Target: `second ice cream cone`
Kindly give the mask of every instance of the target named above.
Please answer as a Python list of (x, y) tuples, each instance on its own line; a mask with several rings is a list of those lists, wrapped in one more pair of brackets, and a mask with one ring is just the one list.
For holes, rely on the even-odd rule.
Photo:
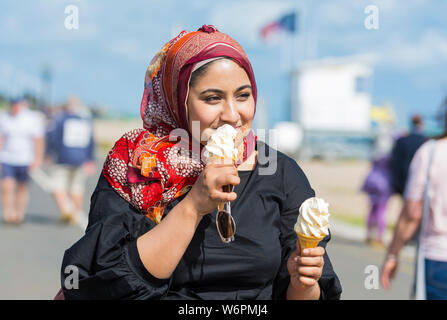
[(315, 248), (318, 244), (320, 241), (324, 239), (325, 235), (324, 235), (320, 237), (308, 236), (304, 234), (300, 233), (297, 233), (298, 238), (299, 240), (301, 252), (302, 253), (304, 249), (309, 248)]

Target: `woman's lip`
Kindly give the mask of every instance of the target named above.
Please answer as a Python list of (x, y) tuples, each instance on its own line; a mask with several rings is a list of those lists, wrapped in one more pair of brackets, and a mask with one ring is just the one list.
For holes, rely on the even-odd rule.
[[(243, 127), (241, 126), (232, 126), (234, 129), (238, 131), (239, 130)], [(211, 128), (213, 131), (214, 132), (218, 129), (216, 128)]]

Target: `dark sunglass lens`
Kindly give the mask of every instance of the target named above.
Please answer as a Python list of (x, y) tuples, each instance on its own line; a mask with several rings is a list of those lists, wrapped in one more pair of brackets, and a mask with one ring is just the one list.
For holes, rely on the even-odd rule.
[(235, 227), (234, 222), (232, 218), (228, 213), (224, 211), (220, 211), (217, 215), (217, 222), (218, 230), (223, 238), (228, 239), (232, 237), (234, 235), (235, 231)]

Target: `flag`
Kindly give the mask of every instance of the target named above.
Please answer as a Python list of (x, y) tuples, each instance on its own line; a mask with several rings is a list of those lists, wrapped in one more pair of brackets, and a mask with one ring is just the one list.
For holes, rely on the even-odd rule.
[(297, 13), (293, 12), (285, 15), (281, 17), (277, 20), (270, 23), (264, 26), (261, 31), (262, 39), (267, 40), (271, 35), (272, 34), (282, 30), (284, 30), (290, 33), (294, 33), (296, 32), (297, 20), (296, 14)]

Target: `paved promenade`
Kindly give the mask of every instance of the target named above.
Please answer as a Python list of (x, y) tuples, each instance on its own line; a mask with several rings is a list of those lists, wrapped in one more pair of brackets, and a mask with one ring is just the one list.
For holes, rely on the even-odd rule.
[[(25, 223), (19, 226), (11, 226), (0, 223), (0, 256), (2, 257), (0, 267), (0, 299), (52, 299), (60, 287), (59, 275), (63, 252), (83, 235), (83, 226), (76, 227), (59, 224), (56, 207), (50, 195), (32, 181), (30, 188), (30, 201)], [(384, 251), (368, 247), (363, 243), (364, 229), (335, 220), (332, 223), (333, 239), (330, 243), (328, 249), (334, 268), (341, 280), (344, 290), (342, 299), (408, 299), (413, 276), (413, 248), (406, 248), (403, 253), (401, 259), (400, 271), (390, 291), (371, 288), (371, 281), (365, 287), (365, 281), (370, 274), (379, 268), (384, 256)], [(87, 193), (91, 195), (96, 183), (97, 175), (89, 180)], [(85, 205), (85, 211), (88, 212), (89, 198)]]

